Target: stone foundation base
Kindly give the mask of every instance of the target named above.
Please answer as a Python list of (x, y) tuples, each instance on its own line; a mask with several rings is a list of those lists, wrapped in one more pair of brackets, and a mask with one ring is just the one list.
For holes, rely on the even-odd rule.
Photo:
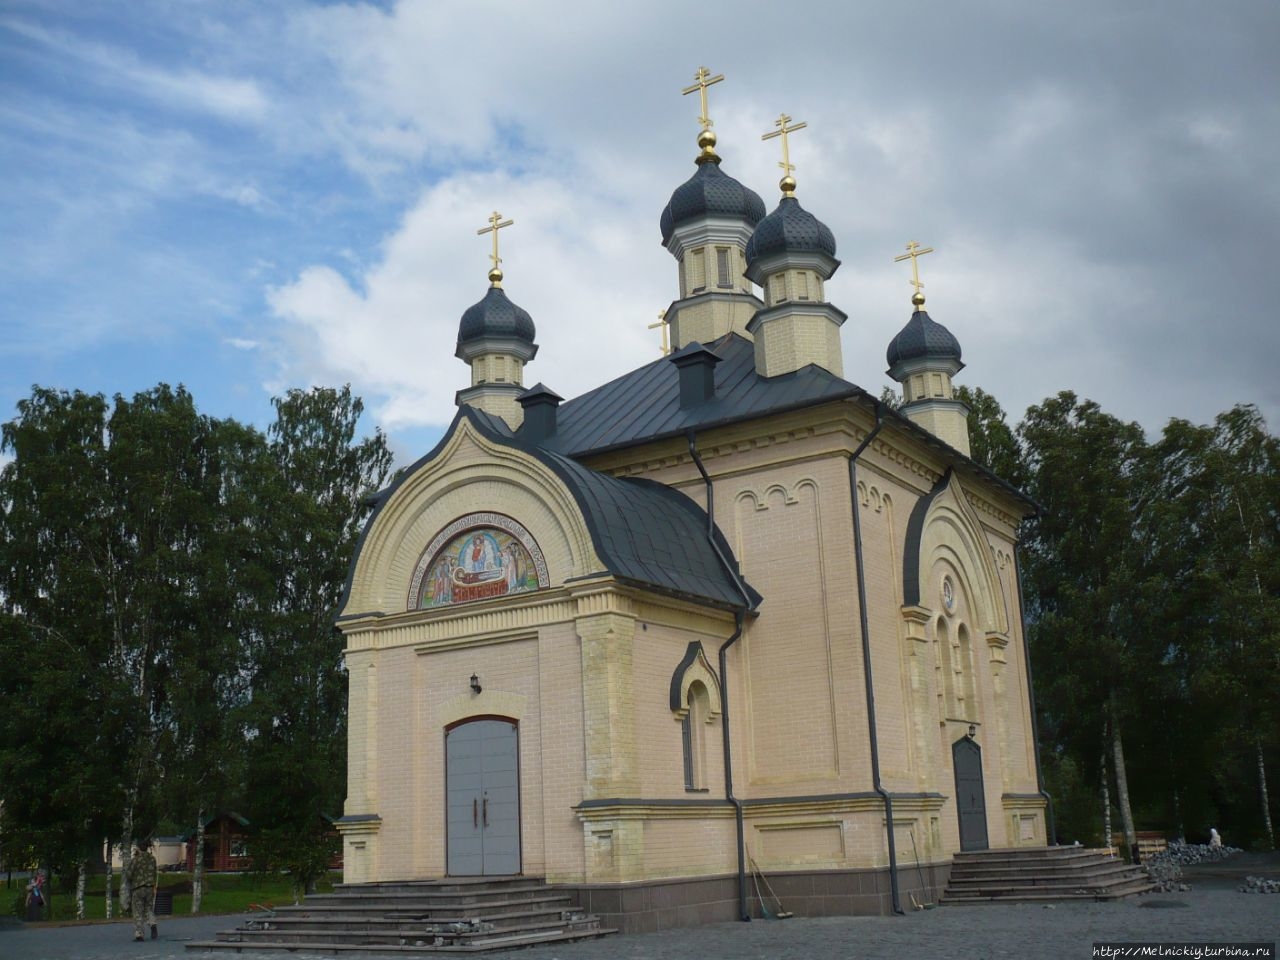
[[(740, 920), (736, 875), (615, 884), (558, 884), (554, 889), (572, 895), (584, 911), (599, 916), (602, 926), (617, 928), (625, 934)], [(768, 873), (768, 884), (782, 904), (782, 909), (799, 916), (889, 915), (893, 908), (888, 868), (860, 870)], [(915, 903), (936, 904), (947, 883), (951, 863), (899, 868), (900, 905), (905, 912), (913, 911)], [(747, 909), (753, 920), (763, 919), (754, 879), (747, 874)], [(760, 892), (771, 912), (777, 908), (762, 882)]]

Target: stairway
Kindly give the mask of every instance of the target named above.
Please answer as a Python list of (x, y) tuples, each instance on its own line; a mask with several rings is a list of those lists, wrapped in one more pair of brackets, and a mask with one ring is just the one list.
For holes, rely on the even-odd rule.
[(617, 931), (601, 927), (598, 918), (581, 912), (569, 896), (554, 893), (542, 879), (523, 877), (482, 877), (345, 885), (337, 885), (333, 893), (309, 896), (304, 903), (253, 916), (236, 929), (218, 933), (215, 940), (188, 942), (190, 950), (269, 951), (425, 953), (430, 952), (470, 953), (600, 937)]
[(1076, 900), (1114, 900), (1154, 889), (1144, 868), (1123, 863), (1109, 851), (1079, 847), (1056, 846), (960, 852), (954, 855), (948, 885), (939, 903), (951, 905), (996, 902), (1003, 903), (1025, 903)]

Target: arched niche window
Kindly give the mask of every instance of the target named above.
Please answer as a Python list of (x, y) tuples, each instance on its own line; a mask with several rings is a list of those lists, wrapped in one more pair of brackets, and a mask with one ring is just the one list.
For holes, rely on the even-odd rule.
[(940, 592), (943, 610), (935, 622), (935, 634), (939, 650), (939, 664), (943, 674), (944, 711), (946, 719), (974, 722), (978, 721), (970, 629), (962, 618), (966, 609), (954, 580), (949, 573), (942, 578)]
[(719, 682), (708, 661), (700, 643), (694, 642), (689, 643), (684, 657), (673, 673), (670, 690), (670, 707), (681, 728), (683, 775), (685, 790), (702, 792), (707, 789), (707, 760), (711, 730), (721, 715), (721, 699)]

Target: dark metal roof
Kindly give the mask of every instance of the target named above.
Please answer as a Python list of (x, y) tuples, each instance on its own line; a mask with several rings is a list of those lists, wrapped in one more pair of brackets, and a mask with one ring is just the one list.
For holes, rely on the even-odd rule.
[(467, 342), (489, 337), (515, 339), (533, 344), (535, 336), (535, 325), (529, 313), (512, 302), (501, 287), (491, 286), (482, 300), (467, 309), (463, 314), (460, 322), (457, 342), (459, 347)]
[(923, 358), (938, 358), (961, 359), (961, 348), (959, 342), (946, 327), (932, 320), (926, 311), (917, 309), (904, 327), (892, 340), (887, 350), (886, 358), (890, 367), (907, 360)]
[(809, 212), (804, 210), (794, 197), (783, 197), (777, 208), (758, 224), (745, 249), (745, 256), (748, 264), (765, 255), (780, 252), (822, 252), (834, 258), (836, 251), (835, 239), (830, 229)]
[[(734, 567), (728, 570), (707, 537), (707, 514), (686, 495), (654, 481), (637, 478), (616, 478), (590, 469), (565, 456), (542, 450), (534, 451), (556, 470), (573, 494), (590, 528), (595, 549), (610, 573), (623, 580), (661, 588), (664, 592), (709, 600), (729, 608), (744, 607), (743, 591), (738, 588), (737, 565), (729, 545), (717, 527), (712, 532), (721, 553)], [(760, 603), (760, 596), (744, 584), (750, 608)]]
[(711, 344), (721, 361), (715, 368), (715, 396), (711, 401), (686, 408), (680, 407), (679, 371), (667, 357), (659, 359), (559, 406), (556, 435), (543, 442), (543, 446), (574, 457), (666, 436), (678, 436), (688, 429), (702, 429), (714, 425), (854, 395), (870, 398), (863, 390), (813, 364), (793, 373), (766, 379), (756, 373), (753, 342), (731, 333)]
[(676, 226), (703, 215), (715, 215), (743, 218), (753, 227), (765, 216), (765, 205), (759, 195), (722, 171), (718, 162), (706, 162), (699, 165), (693, 176), (674, 191), (660, 218), (662, 241), (665, 246), (670, 241)]

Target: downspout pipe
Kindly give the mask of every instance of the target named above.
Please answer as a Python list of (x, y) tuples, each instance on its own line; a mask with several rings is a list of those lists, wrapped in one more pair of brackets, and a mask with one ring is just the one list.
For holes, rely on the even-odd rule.
[(1023, 582), (1019, 548), (1015, 546), (1014, 552), (1015, 574), (1027, 687), (1034, 748), (1033, 753), (1039, 794), (1046, 801), (1047, 829), (1046, 843), (1051, 846), (1056, 842), (1056, 828), (1052, 796), (1046, 791), (1041, 762), (1037, 715), (1029, 642), (1026, 629), (1025, 610), (1023, 596)]
[(865, 567), (857, 486), (857, 460), (874, 439), (883, 427), (883, 405), (878, 401), (875, 406), (875, 422), (873, 428), (849, 457), (849, 476), (856, 570), (856, 577), (870, 752), (874, 790), (884, 802), (891, 891), (892, 912), (897, 915), (904, 915), (901, 904), (891, 795), (883, 788), (880, 772), (875, 700), (866, 594)]
[(743, 605), (735, 610), (735, 628), (733, 634), (718, 648), (718, 665), (720, 670), (723, 757), (726, 800), (733, 805), (735, 812), (737, 858), (737, 891), (739, 920), (749, 922), (751, 918), (747, 905), (744, 811), (742, 801), (735, 796), (733, 788), (729, 690), (727, 674), (727, 651), (741, 638), (746, 614), (752, 603), (750, 595), (735, 567), (724, 554), (715, 538), (713, 483), (697, 450), (695, 432), (691, 429), (686, 432), (689, 453), (703, 480), (706, 494), (707, 536), (711, 546), (734, 581), (736, 587), (743, 598)]

